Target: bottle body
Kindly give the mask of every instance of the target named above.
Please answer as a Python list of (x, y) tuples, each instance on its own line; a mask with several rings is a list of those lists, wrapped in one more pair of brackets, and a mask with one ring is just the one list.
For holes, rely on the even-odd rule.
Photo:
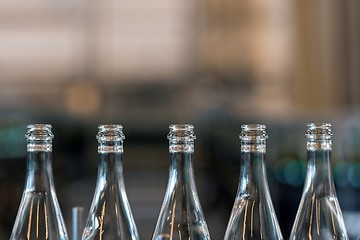
[(224, 238), (226, 240), (238, 240), (242, 239), (253, 240), (263, 239), (270, 240), (279, 240), (283, 239), (276, 215), (271, 199), (266, 176), (265, 157), (265, 149), (266, 151), (265, 140), (267, 138), (264, 125), (242, 125), (243, 130), (240, 137), (242, 139), (241, 152), (241, 164), (240, 179), (236, 197)]
[(83, 230), (82, 240), (110, 240), (114, 239), (121, 240), (138, 240), (140, 239), (127, 197), (123, 175), (122, 164), (123, 151), (122, 142), (124, 138), (121, 125), (100, 125), (99, 132), (97, 137), (99, 141), (99, 162), (98, 173), (95, 192), (84, 231)]
[(194, 142), (195, 137), (192, 125), (171, 125), (168, 137), (170, 141), (170, 157), (169, 178), (162, 206), (152, 239), (157, 240), (209, 240), (210, 237), (208, 229), (197, 193), (192, 165), (193, 160)]
[(307, 169), (305, 182), (302, 197), (291, 233), (290, 240), (305, 239), (319, 240), (326, 239), (328, 240), (335, 239), (347, 240), (348, 238), (340, 206), (336, 194), (332, 173), (330, 160), (332, 147), (331, 144), (332, 133), (330, 124), (308, 124), (307, 143)]
[(20, 205), (10, 239), (11, 240), (36, 240), (40, 239), (59, 240), (67, 240), (68, 238), (65, 225), (63, 219), (57, 199), (53, 179), (51, 161), (51, 142), (52, 134), (50, 130), (51, 126), (49, 125), (38, 124), (28, 126), (29, 130), (27, 135), (28, 141), (27, 166), (27, 173), (25, 186)]

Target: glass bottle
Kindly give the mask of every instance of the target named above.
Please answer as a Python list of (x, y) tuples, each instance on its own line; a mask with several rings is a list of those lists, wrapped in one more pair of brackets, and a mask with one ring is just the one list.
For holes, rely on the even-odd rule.
[(348, 237), (343, 218), (336, 194), (334, 184), (330, 159), (332, 148), (332, 135), (331, 124), (327, 123), (311, 123), (307, 125), (307, 131), (306, 135), (307, 141), (307, 168), (305, 182), (302, 196), (290, 237), (290, 240), (322, 240), (324, 239), (329, 240), (333, 239), (340, 240), (347, 240)]
[(210, 237), (207, 225), (205, 221), (196, 189), (193, 168), (193, 163), (194, 144), (195, 136), (192, 125), (182, 124), (184, 125), (171, 125), (169, 135), (168, 133), (170, 158), (169, 177), (167, 187), (157, 223), (152, 238), (154, 240), (209, 240)]
[(9, 240), (37, 240), (41, 239), (52, 240), (68, 240), (66, 229), (56, 196), (53, 178), (52, 167), (52, 141), (53, 135), (51, 131), (51, 125), (47, 124), (35, 124), (33, 125), (28, 125), (28, 130), (26, 135), (27, 143), (27, 168), (26, 181), (20, 205), (11, 235)]
[(132, 215), (125, 188), (122, 163), (123, 159), (123, 141), (125, 137), (122, 131), (122, 125), (100, 125), (98, 135), (97, 133), (99, 161), (96, 187), (92, 203), (82, 237), (83, 240), (140, 240), (139, 234)]
[(267, 134), (265, 130), (265, 125), (251, 124), (249, 125), (242, 125), (242, 131), (240, 135), (241, 143), (241, 165), (240, 178), (236, 197), (224, 238), (226, 240), (279, 240), (283, 239), (271, 198), (267, 181), (265, 161), (266, 145)]

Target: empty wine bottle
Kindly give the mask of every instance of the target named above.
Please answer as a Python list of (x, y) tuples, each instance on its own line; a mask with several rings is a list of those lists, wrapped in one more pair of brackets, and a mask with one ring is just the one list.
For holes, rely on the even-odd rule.
[(63, 219), (56, 196), (53, 178), (52, 167), (52, 141), (53, 135), (51, 131), (51, 125), (47, 124), (35, 124), (33, 125), (28, 125), (28, 131), (26, 135), (27, 141), (27, 167), (26, 182), (19, 208), (11, 235), (9, 240), (68, 240), (67, 233)]
[(308, 129), (306, 134), (307, 142), (307, 169), (305, 182), (302, 196), (290, 237), (290, 240), (347, 240), (348, 237), (343, 218), (336, 194), (332, 173), (330, 158), (332, 149), (332, 135), (331, 124), (325, 123), (311, 123), (307, 125)]
[(195, 184), (193, 169), (193, 157), (195, 136), (192, 125), (171, 125), (169, 135), (168, 133), (170, 158), (169, 179), (160, 213), (152, 239), (155, 240), (210, 240), (208, 229), (199, 200)]
[(266, 142), (267, 136), (264, 125), (252, 124), (248, 125), (242, 125), (242, 131), (240, 135), (241, 143), (241, 165), (240, 178), (236, 197), (224, 238), (226, 240), (281, 240), (283, 239), (269, 191), (267, 180), (265, 162)]
[(83, 240), (140, 240), (139, 234), (132, 215), (125, 188), (122, 163), (123, 153), (123, 141), (125, 137), (122, 131), (122, 125), (100, 125), (98, 135), (97, 133), (99, 159), (98, 172), (95, 192), (92, 203), (82, 237)]

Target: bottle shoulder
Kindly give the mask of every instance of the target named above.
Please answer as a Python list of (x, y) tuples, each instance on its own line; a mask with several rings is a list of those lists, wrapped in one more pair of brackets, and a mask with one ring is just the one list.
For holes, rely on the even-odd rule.
[(337, 197), (333, 195), (318, 195), (314, 194), (305, 194), (302, 198), (295, 221), (291, 234), (290, 239), (308, 239), (309, 235), (314, 239), (344, 239), (344, 240), (348, 239), (347, 233), (344, 221)]
[(44, 191), (24, 191), (22, 198), (10, 239), (45, 239), (68, 240), (65, 224), (55, 195)]
[(108, 183), (106, 184), (98, 184), (96, 188), (85, 227), (83, 232), (82, 239), (85, 240), (110, 239), (123, 239), (120, 237), (125, 237), (125, 239), (138, 240), (140, 239), (139, 235), (132, 213), (127, 197), (125, 189), (114, 183)]
[(171, 235), (174, 237), (170, 239), (188, 239), (210, 240), (210, 236), (207, 225), (199, 199), (195, 189), (190, 187), (185, 187), (181, 184), (171, 184), (170, 181), (166, 190), (163, 202), (152, 240), (169, 239)]
[(270, 202), (266, 199), (262, 199), (259, 197), (255, 197), (249, 194), (236, 198), (231, 214), (227, 229), (226, 228), (225, 238), (223, 238), (227, 240), (234, 239), (232, 240), (243, 239), (245, 236), (245, 239), (269, 239), (278, 240), (283, 239), (279, 224), (273, 207), (271, 201)]

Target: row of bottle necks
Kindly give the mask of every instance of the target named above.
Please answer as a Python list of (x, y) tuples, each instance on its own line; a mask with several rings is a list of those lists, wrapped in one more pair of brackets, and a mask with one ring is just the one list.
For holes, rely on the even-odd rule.
[[(270, 195), (266, 176), (265, 157), (267, 133), (265, 125), (255, 124), (243, 125), (240, 135), (241, 143), (241, 166), (239, 183), (237, 193), (224, 238), (228, 240), (253, 239), (281, 240), (283, 238)], [(331, 125), (327, 123), (312, 123), (307, 125), (307, 173), (302, 197), (290, 236), (290, 240), (319, 239), (348, 239), (346, 228), (336, 194), (331, 170), (330, 159), (332, 135)], [(84, 229), (75, 232), (73, 239), (92, 240), (129, 239), (134, 240), (140, 238), (126, 194), (122, 165), (123, 142), (124, 138), (121, 125), (100, 125), (97, 136), (99, 157), (98, 175), (93, 200)], [(195, 135), (193, 125), (182, 124), (180, 125), (171, 125), (168, 136), (170, 157), (169, 178), (163, 202), (153, 235), (152, 240), (204, 240), (211, 239), (197, 193), (193, 172), (193, 156)], [(15, 240), (25, 239), (30, 240), (36, 239), (67, 240), (68, 236), (55, 192), (51, 166), (52, 138), (51, 125), (45, 124), (28, 125), (27, 140), (28, 162), (25, 188), (10, 239)]]

